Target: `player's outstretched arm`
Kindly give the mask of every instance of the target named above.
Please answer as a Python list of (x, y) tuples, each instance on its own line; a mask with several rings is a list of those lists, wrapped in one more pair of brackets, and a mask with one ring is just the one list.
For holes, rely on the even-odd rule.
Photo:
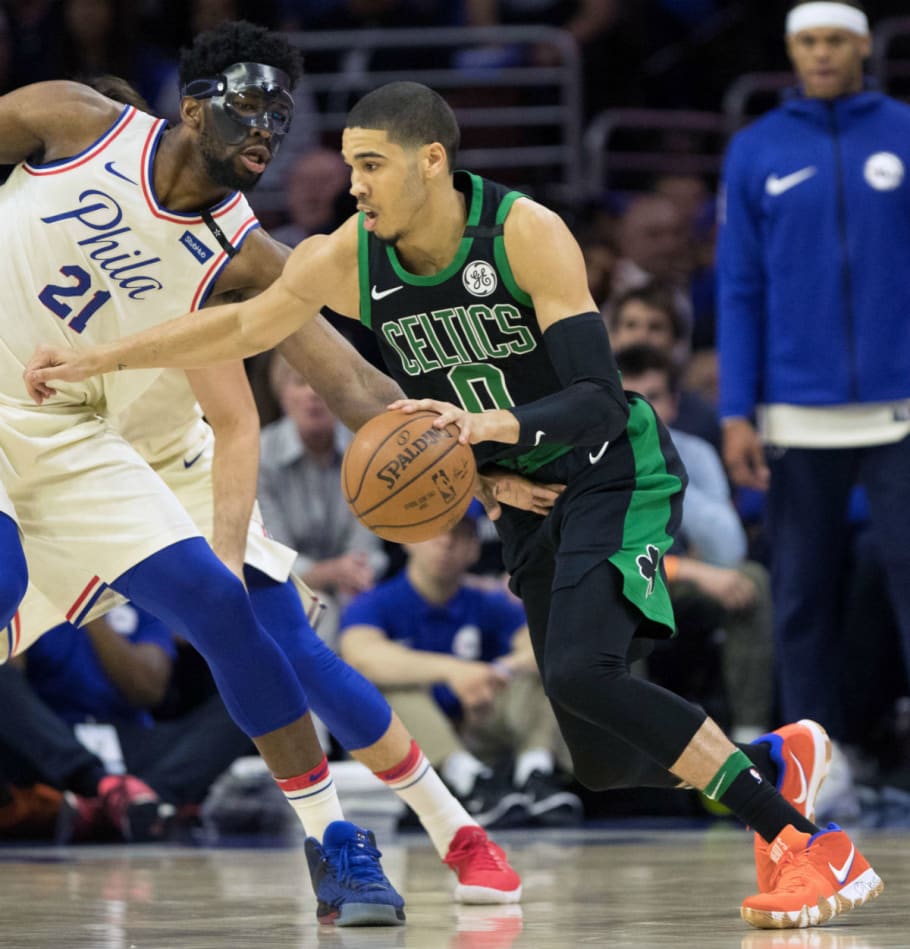
[(72, 382), (114, 371), (143, 368), (171, 368), (192, 369), (256, 354), (272, 347), (317, 315), (322, 305), (333, 297), (330, 289), (343, 275), (343, 256), (336, 233), (329, 236), (317, 235), (301, 243), (291, 254), (279, 278), (260, 294), (242, 302), (234, 302), (178, 317), (145, 331), (81, 350), (57, 347), (39, 346), (23, 373), (30, 395), (39, 404), (54, 392), (53, 381)]
[(402, 397), (403, 393), (396, 382), (371, 364), (324, 318), (320, 317), (308, 322), (279, 345), (280, 353), (324, 399), (332, 412), (353, 432), (370, 419), (384, 411), (388, 403)]

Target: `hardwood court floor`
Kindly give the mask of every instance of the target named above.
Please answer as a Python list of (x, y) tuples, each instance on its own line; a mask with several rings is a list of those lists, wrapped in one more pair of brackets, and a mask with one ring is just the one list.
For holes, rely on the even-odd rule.
[(887, 885), (879, 900), (823, 928), (778, 933), (752, 930), (738, 918), (738, 904), (753, 888), (750, 841), (745, 833), (725, 825), (703, 830), (640, 830), (619, 828), (498, 834), (525, 880), (521, 907), (458, 907), (450, 901), (452, 878), (421, 834), (411, 834), (383, 842), (385, 868), (407, 899), (408, 925), (398, 929), (336, 929), (318, 926), (303, 853), (298, 847), (276, 850), (175, 847), (0, 848), (0, 948), (5, 949), (298, 949), (570, 949), (574, 947), (726, 949), (902, 949), (910, 946), (910, 831), (864, 831), (855, 837)]

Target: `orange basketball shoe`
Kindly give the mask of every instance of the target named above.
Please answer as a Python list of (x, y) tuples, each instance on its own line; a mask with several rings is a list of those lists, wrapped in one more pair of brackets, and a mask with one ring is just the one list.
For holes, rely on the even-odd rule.
[(521, 879), (507, 861), (504, 851), (490, 840), (485, 831), (480, 826), (470, 825), (459, 829), (450, 844), (444, 861), (456, 874), (458, 881), (455, 891), (455, 898), (458, 902), (470, 904), (485, 904), (514, 903), (520, 900), (522, 887)]
[(755, 928), (770, 929), (804, 928), (819, 925), (878, 896), (885, 885), (843, 830), (831, 823), (827, 829), (812, 835), (800, 833), (791, 825), (786, 826), (769, 846), (769, 855), (774, 866), (768, 891), (759, 893), (746, 899), (741, 906), (741, 917)]
[[(768, 744), (772, 759), (778, 767), (777, 789), (789, 804), (814, 823), (816, 799), (830, 767), (831, 743), (824, 728), (812, 720), (804, 719), (755, 739), (751, 744)], [(757, 832), (754, 836), (754, 853), (759, 893), (769, 890), (774, 864), (769, 855), (769, 845)]]

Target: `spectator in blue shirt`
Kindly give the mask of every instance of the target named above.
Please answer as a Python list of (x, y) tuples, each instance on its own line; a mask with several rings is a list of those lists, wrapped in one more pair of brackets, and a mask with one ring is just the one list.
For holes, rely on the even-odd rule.
[[(534, 661), (523, 608), (504, 591), (487, 589), (466, 580), (466, 572), (480, 554), (474, 511), (455, 528), (440, 537), (407, 547), (408, 563), (402, 572), (355, 599), (343, 614), (339, 644), (343, 658), (378, 685), (426, 754), (481, 824), (505, 826), (526, 822), (529, 817), (545, 823), (576, 822), (581, 814), (581, 803), (554, 774), (557, 755), (562, 755), (561, 740)], [(506, 785), (495, 776), (485, 762), (493, 763), (503, 752), (515, 758), (512, 780)]]

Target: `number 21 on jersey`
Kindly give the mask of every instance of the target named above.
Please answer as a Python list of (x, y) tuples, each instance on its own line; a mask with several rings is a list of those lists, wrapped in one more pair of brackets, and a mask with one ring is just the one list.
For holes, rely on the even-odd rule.
[(79, 265), (66, 265), (59, 269), (64, 278), (75, 279), (75, 284), (48, 284), (39, 292), (38, 297), (42, 304), (63, 320), (68, 320), (67, 325), (77, 333), (82, 333), (89, 319), (111, 298), (111, 292), (104, 290), (98, 290), (77, 309), (64, 301), (70, 299), (82, 301), (91, 288), (91, 275)]

